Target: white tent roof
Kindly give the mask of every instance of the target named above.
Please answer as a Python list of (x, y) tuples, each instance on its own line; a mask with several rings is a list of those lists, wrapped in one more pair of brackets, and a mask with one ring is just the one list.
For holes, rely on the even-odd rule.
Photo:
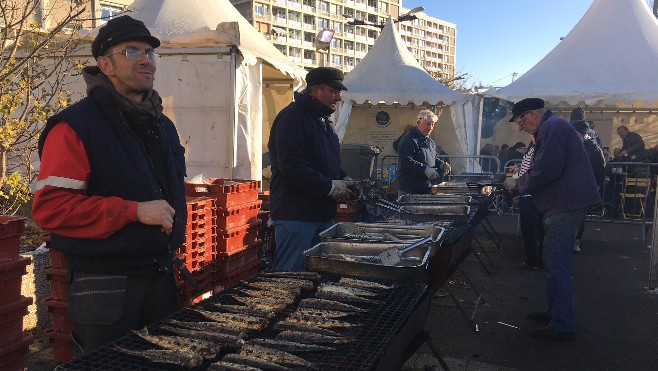
[(633, 104), (643, 101), (649, 104), (655, 103), (658, 99), (658, 21), (652, 14), (644, 0), (596, 0), (572, 30), (559, 44), (531, 69), (516, 81), (497, 91), (490, 90), (486, 93), (511, 101), (516, 101), (530, 96), (542, 98), (553, 104), (558, 104), (563, 101), (573, 105), (583, 101), (590, 106), (598, 103), (611, 104)]
[(347, 101), (351, 100), (359, 104), (369, 101), (375, 103), (383, 101), (388, 104), (398, 102), (405, 105), (411, 103), (420, 105), (424, 102), (435, 104), (439, 103), (450, 104), (461, 97), (460, 93), (453, 91), (430, 76), (417, 61), (405, 45), (389, 17), (387, 23), (371, 49), (366, 55), (345, 78), (344, 84), (349, 90), (343, 95), (343, 100)]
[[(257, 57), (262, 59), (280, 71), (292, 77), (301, 78), (305, 77), (306, 71), (292, 62), (276, 48), (246, 20), (228, 0), (136, 0), (131, 6), (129, 15), (144, 22), (154, 36), (158, 37), (164, 45), (181, 46), (236, 45), (246, 59)], [(234, 24), (222, 22), (237, 22), (237, 29)]]

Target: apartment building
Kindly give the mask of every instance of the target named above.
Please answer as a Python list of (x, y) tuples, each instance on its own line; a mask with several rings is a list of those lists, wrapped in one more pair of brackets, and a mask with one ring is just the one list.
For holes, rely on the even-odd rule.
[[(373, 45), (380, 32), (384, 21), (390, 16), (395, 19), (409, 11), (397, 0), (230, 0), (240, 13), (264, 35), (284, 54), (307, 69), (323, 65), (336, 67), (349, 72), (363, 58)], [(454, 75), (456, 46), (456, 25), (422, 14), (416, 14), (416, 20), (397, 23), (404, 41), (420, 62), (430, 73), (439, 78), (448, 78)], [(317, 51), (313, 42), (321, 29), (329, 29), (335, 32), (328, 51)], [(362, 21), (362, 25), (349, 24), (355, 20)]]

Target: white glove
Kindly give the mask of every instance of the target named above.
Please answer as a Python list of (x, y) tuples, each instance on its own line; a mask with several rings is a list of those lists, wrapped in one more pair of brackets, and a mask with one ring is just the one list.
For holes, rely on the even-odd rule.
[(451, 167), (449, 163), (445, 162), (444, 162), (440, 165), (440, 169), (445, 173), (443, 174), (447, 174), (451, 172)]
[(435, 168), (434, 168), (427, 166), (424, 171), (427, 178), (431, 181), (438, 178), (439, 176), (439, 175)]
[(345, 201), (352, 196), (352, 192), (349, 187), (349, 183), (354, 183), (353, 181), (345, 180), (332, 180), (332, 185), (328, 196), (332, 197), (335, 200), (340, 202)]

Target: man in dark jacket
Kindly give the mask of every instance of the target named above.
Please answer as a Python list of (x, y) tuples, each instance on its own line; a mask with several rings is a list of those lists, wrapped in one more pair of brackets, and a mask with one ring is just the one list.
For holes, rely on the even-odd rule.
[(319, 242), (319, 233), (333, 224), (338, 202), (359, 196), (359, 187), (357, 183), (348, 178), (341, 168), (339, 141), (329, 117), (336, 109), (336, 103), (341, 100), (342, 91), (347, 89), (342, 83), (343, 72), (334, 68), (318, 67), (308, 72), (306, 77), (307, 89), (295, 95), (295, 101), (281, 111), (275, 119), (271, 131), (268, 145), (272, 166), (272, 176), (270, 205), (271, 217), (275, 225), (276, 254), (273, 268), (283, 270), (302, 270), (304, 265), (303, 251)]
[(622, 140), (623, 146), (621, 152), (622, 161), (629, 162), (640, 162), (645, 160), (647, 156), (645, 144), (642, 138), (638, 133), (632, 132), (625, 126), (621, 126), (616, 129), (618, 134)]
[(126, 15), (107, 21), (92, 44), (92, 53), (99, 66), (83, 68), (83, 76), (87, 84), (87, 97), (49, 119), (39, 141), (41, 164), (33, 205), (33, 218), (41, 228), (51, 233), (52, 248), (65, 254), (69, 267), (69, 314), (74, 322), (73, 339), (83, 353), (87, 353), (136, 329), (162, 319), (178, 310), (176, 285), (172, 269), (175, 249), (184, 242), (187, 217), (184, 187), (185, 166), (184, 151), (173, 123), (164, 115), (160, 97), (153, 87), (157, 56), (154, 51), (161, 42), (151, 35), (144, 23)]
[(572, 261), (572, 249), (578, 229), (585, 216), (587, 210), (590, 206), (601, 202), (589, 160), (582, 144), (582, 140), (568, 122), (544, 108), (544, 101), (538, 98), (526, 98), (514, 104), (512, 111), (513, 115), (510, 121), (516, 122), (520, 129), (536, 137), (536, 149), (527, 172), (516, 181), (520, 193), (531, 193), (533, 201), (544, 218), (543, 222), (545, 235), (544, 241), (543, 260), (546, 269), (548, 309), (545, 311), (528, 313), (529, 318), (547, 323), (546, 327), (533, 330), (530, 335), (537, 338), (553, 340), (564, 340), (573, 339), (575, 335), (575, 310), (573, 292)]
[(442, 173), (446, 174), (450, 172), (451, 168), (448, 163), (437, 158), (436, 144), (430, 136), (432, 132), (438, 116), (430, 110), (426, 109), (419, 112), (416, 126), (411, 129), (402, 139), (398, 148), (399, 170), (397, 178), (398, 182), (398, 195), (411, 194), (430, 194), (432, 182), (440, 177), (437, 167)]

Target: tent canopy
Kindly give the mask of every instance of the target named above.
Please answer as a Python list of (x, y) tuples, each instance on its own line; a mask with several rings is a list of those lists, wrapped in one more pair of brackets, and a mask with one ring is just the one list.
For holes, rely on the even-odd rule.
[(554, 105), (564, 102), (573, 106), (583, 101), (588, 105), (634, 105), (655, 104), (658, 100), (658, 75), (655, 68), (658, 63), (658, 22), (644, 0), (595, 0), (590, 8), (567, 36), (537, 64), (513, 83), (496, 91), (491, 89), (487, 94), (515, 102), (529, 96), (539, 97)]

